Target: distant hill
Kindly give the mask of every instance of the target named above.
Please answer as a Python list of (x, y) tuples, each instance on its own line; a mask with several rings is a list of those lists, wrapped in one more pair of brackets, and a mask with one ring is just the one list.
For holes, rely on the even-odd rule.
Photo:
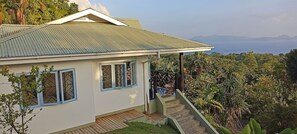
[(287, 36), (288, 35), (283, 35), (275, 37), (263, 37), (255, 38), (240, 36), (233, 36), (217, 35), (214, 35), (210, 36), (201, 36), (193, 37), (191, 40), (209, 44), (215, 47), (212, 51), (213, 52), (226, 53), (235, 53), (248, 52), (252, 51), (256, 53), (271, 53), (275, 54), (286, 53), (290, 51), (292, 49), (297, 49), (297, 36), (293, 37)]

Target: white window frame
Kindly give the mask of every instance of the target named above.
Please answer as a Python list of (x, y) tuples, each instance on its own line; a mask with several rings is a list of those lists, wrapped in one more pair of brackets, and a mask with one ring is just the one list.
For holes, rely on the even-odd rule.
[[(35, 109), (33, 108), (38, 108), (46, 106), (50, 106), (62, 104), (70, 102), (75, 101), (78, 99), (77, 96), (76, 76), (76, 74), (75, 69), (64, 69), (60, 70), (56, 70), (49, 73), (55, 73), (56, 75), (56, 83), (57, 103), (44, 103), (43, 96), (43, 91), (38, 93), (38, 89), (36, 89), (37, 93), (37, 101), (38, 103), (39, 104), (30, 106), (30, 108)], [(73, 82), (74, 98), (69, 100), (64, 100), (63, 92), (62, 75), (63, 72), (71, 72), (69, 71), (73, 72)], [(42, 88), (42, 82), (42, 80), (40, 84), (41, 86), (37, 88)], [(25, 73), (25, 75), (30, 75), (30, 73)], [(60, 75), (60, 79), (59, 80), (58, 74)], [(38, 77), (36, 77), (36, 82), (38, 79)], [(60, 81), (61, 85), (59, 87), (59, 83)], [(21, 75), (21, 73), (20, 73), (17, 75)]]
[[(66, 69), (68, 70), (64, 70), (60, 71), (60, 79), (61, 85), (60, 89), (61, 93), (61, 102), (64, 103), (65, 103), (77, 100), (77, 96), (76, 83), (76, 79), (75, 75), (76, 77), (75, 70), (73, 69)], [(73, 74), (73, 86), (74, 98), (68, 100), (64, 100), (64, 96), (63, 93), (64, 95), (63, 86), (63, 82), (62, 84), (63, 77), (62, 73), (66, 73), (64, 72), (72, 72)]]
[[(59, 84), (58, 75), (58, 71), (54, 71), (49, 73), (54, 74), (55, 74), (56, 86), (56, 92), (57, 102), (55, 103), (45, 103), (44, 101), (43, 94), (43, 90), (41, 93), (41, 99), (40, 99), (42, 103), (41, 104), (42, 106), (46, 106), (55, 105), (59, 104), (60, 100), (59, 89)], [(42, 86), (40, 87), (43, 87), (42, 82), (41, 84)]]
[[(118, 61), (102, 63), (99, 63), (99, 69), (100, 81), (99, 83), (101, 91), (107, 91), (123, 89), (131, 87), (137, 86), (137, 62), (134, 60), (127, 60), (123, 61)], [(122, 87), (116, 87), (116, 85), (115, 80), (116, 82), (115, 73), (115, 65), (120, 65), (123, 64), (125, 69), (124, 71), (124, 75), (125, 85)], [(103, 86), (104, 82), (103, 84), (103, 75), (102, 66), (104, 66), (105, 65), (109, 65), (111, 66), (112, 86), (111, 88), (105, 88), (104, 90)], [(131, 85), (128, 85), (127, 82), (127, 62), (131, 62), (129, 63), (130, 65), (130, 69), (133, 62), (134, 63), (135, 63), (136, 80), (136, 84), (134, 86), (133, 84), (132, 77), (131, 80)], [(131, 78), (132, 76), (132, 70), (131, 72)]]
[[(114, 63), (113, 66), (112, 71), (113, 69), (112, 73), (113, 71), (113, 75), (114, 81), (111, 83), (115, 84), (113, 86), (115, 89), (119, 89), (127, 87), (127, 75), (126, 64), (124, 63)], [(115, 66), (117, 65), (124, 65), (124, 86), (121, 86), (117, 87), (116, 84), (116, 79)]]
[[(99, 67), (100, 71), (100, 87), (103, 91), (107, 90), (111, 90), (114, 89), (115, 85), (114, 83), (115, 79), (114, 74), (113, 76), (114, 72), (114, 71), (113, 67), (114, 68), (113, 64), (100, 64), (100, 69)], [(104, 90), (103, 86), (104, 82), (103, 84), (103, 75), (102, 66), (104, 66), (105, 65), (110, 65), (111, 67), (111, 72), (112, 82), (111, 83), (112, 87), (110, 88), (105, 88)]]
[(133, 74), (134, 76), (132, 69), (131, 72), (131, 85), (129, 86), (137, 86), (137, 65), (135, 61), (131, 62), (130, 63), (130, 68), (132, 68), (132, 64), (135, 64), (135, 73), (136, 71), (135, 80), (135, 85), (133, 79)]

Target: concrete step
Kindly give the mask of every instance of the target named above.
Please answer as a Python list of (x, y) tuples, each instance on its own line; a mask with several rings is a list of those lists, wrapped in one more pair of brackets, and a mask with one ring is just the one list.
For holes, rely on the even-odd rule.
[(196, 121), (193, 115), (192, 116), (189, 110), (185, 108), (185, 105), (181, 104), (180, 101), (173, 96), (168, 96), (170, 97), (162, 97), (165, 102), (165, 106), (167, 111), (167, 114), (176, 119), (179, 124), (186, 134), (208, 134), (203, 126), (200, 126), (200, 122), (197, 119)]
[(181, 127), (190, 126), (200, 126), (200, 122), (196, 120), (192, 119), (190, 120), (186, 120), (177, 122), (179, 123)]
[(181, 126), (186, 134), (202, 134), (206, 133), (205, 130), (205, 128), (201, 126), (200, 127), (200, 122), (195, 120), (192, 120), (188, 121), (184, 121), (180, 123), (181, 125)]
[(176, 99), (176, 97), (174, 96), (163, 96), (162, 98), (165, 102), (168, 101)]
[(166, 108), (167, 107), (169, 107), (174, 106), (180, 104), (180, 101), (176, 99), (172, 99), (174, 100), (165, 101)]
[(184, 109), (178, 112), (173, 113), (169, 116), (172, 116), (174, 118), (179, 118), (183, 116), (186, 116), (190, 114), (190, 111), (188, 109)]
[(186, 129), (185, 134), (208, 134), (205, 132), (205, 128), (200, 126), (196, 126), (198, 127), (194, 127), (190, 129)]
[(171, 114), (182, 111), (184, 108), (185, 110), (185, 105), (179, 104), (174, 106), (168, 107), (167, 108), (167, 114), (171, 115)]
[(196, 127), (191, 131), (190, 132), (190, 133), (195, 134), (208, 134), (205, 132), (205, 128), (200, 126), (197, 127)]
[(194, 132), (196, 133), (203, 134), (207, 134), (206, 129), (204, 127), (200, 126), (196, 128), (195, 128)]
[(188, 121), (194, 119), (194, 116), (189, 114), (189, 115), (178, 117), (180, 118), (176, 118), (177, 121), (180, 122)]

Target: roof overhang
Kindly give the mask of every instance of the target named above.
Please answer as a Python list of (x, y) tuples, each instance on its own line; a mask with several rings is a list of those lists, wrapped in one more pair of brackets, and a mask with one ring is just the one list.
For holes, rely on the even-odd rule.
[(170, 49), (154, 50), (134, 51), (119, 52), (103, 53), (82, 54), (68, 55), (60, 55), (46, 56), (26, 57), (8, 58), (4, 58), (0, 59), (0, 66), (10, 65), (27, 64), (45, 63), (54, 62), (69, 61), (86, 60), (103, 59), (110, 58), (129, 57), (146, 56), (150, 55), (167, 54), (168, 54), (191, 52), (209, 51), (214, 47), (202, 47), (200, 48), (195, 48), (175, 49)]
[(101, 13), (91, 8), (87, 8), (89, 9), (86, 9), (82, 11), (76, 13), (62, 18), (57, 20), (52, 21), (46, 24), (51, 24), (55, 25), (62, 24), (78, 19), (85, 16), (90, 15), (90, 14), (102, 19), (113, 24), (121, 26), (127, 26), (127, 25), (107, 15)]

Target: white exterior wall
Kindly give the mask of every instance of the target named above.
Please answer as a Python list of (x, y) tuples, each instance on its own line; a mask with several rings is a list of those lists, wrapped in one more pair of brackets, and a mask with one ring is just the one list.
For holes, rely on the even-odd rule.
[[(114, 61), (109, 60), (105, 60), (97, 61), (93, 65), (93, 72), (95, 72), (94, 77), (93, 79), (96, 80), (94, 84), (95, 106), (95, 111), (96, 115), (99, 115), (106, 114), (112, 111), (117, 111), (142, 105), (144, 105), (144, 85), (143, 81), (144, 77), (143, 72), (143, 62), (147, 61), (147, 57), (141, 57), (137, 58), (117, 59), (112, 60)], [(137, 74), (137, 84), (136, 86), (119, 89), (112, 90), (106, 91), (102, 91), (100, 84), (101, 80), (100, 79), (100, 64), (103, 64), (107, 62), (111, 62), (115, 61), (115, 63), (119, 62), (122, 60), (136, 60), (137, 70), (136, 68)]]
[[(32, 134), (41, 134), (53, 132), (89, 123), (95, 121), (94, 112), (95, 112), (94, 105), (94, 98), (92, 90), (92, 84), (87, 84), (92, 82), (92, 67), (90, 61), (79, 61), (75, 62), (69, 62), (49, 63), (45, 63), (50, 66), (53, 65), (55, 70), (63, 69), (67, 69), (74, 68), (76, 76), (77, 96), (77, 101), (73, 101), (68, 103), (42, 107), (42, 111), (38, 113), (38, 114), (32, 121), (29, 125)], [(17, 73), (26, 72), (30, 72), (32, 65), (17, 65), (15, 66), (9, 66), (10, 71)], [(43, 64), (39, 64), (40, 69), (42, 69)]]
[[(137, 86), (131, 88), (127, 88), (120, 90), (104, 91), (102, 92), (100, 88), (100, 83), (99, 72), (100, 74), (99, 65), (100, 63), (108, 61), (113, 61), (113, 59), (109, 59), (92, 61), (74, 61), (68, 62), (48, 63), (44, 63), (50, 66), (53, 65), (55, 70), (64, 69), (69, 69), (74, 68), (76, 76), (77, 96), (77, 100), (68, 103), (42, 107), (43, 110), (37, 115), (29, 125), (32, 134), (39, 134), (55, 132), (75, 127), (86, 124), (95, 122), (95, 116), (103, 114), (142, 105), (144, 104), (143, 77), (143, 66), (142, 62), (148, 59), (140, 56), (139, 58), (124, 58), (127, 59), (136, 59), (137, 67)], [(16, 73), (25, 72), (29, 72), (32, 65), (15, 65), (9, 67), (10, 71)], [(1, 76), (0, 79), (0, 93), (7, 93), (8, 91), (2, 89), (6, 89), (10, 87), (6, 79)], [(43, 64), (38, 64), (42, 70)]]

